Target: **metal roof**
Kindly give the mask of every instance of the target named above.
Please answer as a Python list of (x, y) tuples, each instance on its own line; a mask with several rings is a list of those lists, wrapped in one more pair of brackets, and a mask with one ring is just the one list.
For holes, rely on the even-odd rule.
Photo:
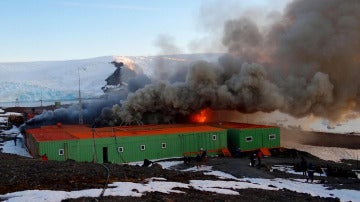
[(221, 122), (217, 123), (211, 124), (212, 126), (224, 128), (231, 129), (229, 128), (238, 129), (248, 129), (265, 128), (278, 128), (275, 126), (262, 125), (254, 124), (243, 123), (229, 122)]
[(65, 125), (57, 124), (59, 125), (43, 126), (41, 128), (29, 129), (25, 133), (30, 134), (39, 142), (44, 141), (69, 140), (98, 138), (117, 137), (142, 136), (149, 135), (177, 134), (182, 133), (205, 132), (209, 132), (222, 131), (226, 129), (224, 129), (202, 124), (197, 125), (193, 124), (178, 124), (156, 125), (129, 126), (106, 127), (102, 128), (94, 128), (94, 130), (88, 126), (82, 125)]

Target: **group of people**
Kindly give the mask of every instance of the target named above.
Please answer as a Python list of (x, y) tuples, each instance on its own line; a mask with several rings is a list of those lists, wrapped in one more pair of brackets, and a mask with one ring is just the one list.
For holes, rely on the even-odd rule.
[(315, 169), (313, 164), (311, 163), (308, 164), (304, 157), (301, 157), (300, 166), (300, 168), (302, 172), (303, 176), (307, 176), (307, 178), (306, 182), (311, 181), (309, 182), (313, 182), (314, 178)]
[(191, 164), (193, 163), (191, 163), (194, 159), (196, 167), (198, 167), (207, 162), (207, 157), (208, 157), (206, 149), (201, 148), (200, 150), (195, 157), (185, 156), (184, 156), (183, 160), (184, 158), (184, 163), (188, 165)]

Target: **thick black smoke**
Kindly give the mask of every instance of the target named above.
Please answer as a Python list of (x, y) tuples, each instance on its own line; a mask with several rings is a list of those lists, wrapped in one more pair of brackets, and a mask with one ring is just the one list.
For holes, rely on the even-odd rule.
[[(90, 125), (95, 127), (109, 125), (118, 125), (122, 122), (116, 119), (116, 117), (112, 116), (113, 111), (116, 112), (116, 109), (119, 108), (120, 100), (125, 100), (129, 91), (135, 91), (139, 88), (141, 88), (148, 83), (150, 83), (150, 79), (146, 76), (142, 74), (136, 75), (135, 71), (134, 71), (128, 67), (125, 67), (123, 62), (115, 60), (111, 62), (116, 68), (114, 72), (109, 77), (105, 79), (106, 85), (102, 89), (105, 93), (102, 97), (95, 100), (87, 100), (83, 101), (81, 109), (84, 124)], [(53, 111), (52, 110), (46, 111), (30, 120), (26, 124), (27, 127), (35, 127), (43, 125), (51, 125), (60, 122), (66, 124), (78, 124), (80, 111), (79, 104), (73, 104), (66, 107), (62, 107)]]
[[(119, 104), (119, 100), (122, 100), (126, 98), (126, 92), (122, 93), (117, 93), (107, 97), (101, 98), (95, 101), (85, 102), (82, 104), (83, 122), (84, 124), (97, 126), (104, 125), (108, 125), (108, 122), (105, 123), (103, 122), (108, 121), (101, 118), (109, 116), (105, 116), (108, 111), (112, 111), (114, 105)], [(59, 122), (66, 124), (79, 124), (79, 104), (72, 104), (74, 105), (53, 110), (55, 111), (49, 110), (44, 111), (41, 114), (36, 116), (27, 122), (26, 124), (28, 127), (45, 125), (50, 125), (55, 124)]]
[(125, 123), (134, 123), (146, 120), (156, 122), (160, 120), (171, 121), (172, 117), (190, 114), (206, 107), (213, 109), (230, 109), (248, 113), (258, 111), (270, 112), (277, 110), (299, 117), (311, 114), (337, 120), (345, 110), (359, 110), (358, 104), (360, 97), (360, 36), (360, 1), (354, 0), (320, 0), (316, 1), (294, 1), (288, 5), (282, 16), (273, 24), (264, 29), (248, 18), (242, 16), (236, 19), (229, 20), (224, 24), (222, 40), (223, 45), (227, 48), (228, 54), (220, 58), (218, 63), (214, 64), (203, 61), (196, 62), (186, 69), (186, 78), (175, 83), (164, 80), (150, 84), (129, 95), (127, 99), (117, 111), (113, 111), (113, 116)]

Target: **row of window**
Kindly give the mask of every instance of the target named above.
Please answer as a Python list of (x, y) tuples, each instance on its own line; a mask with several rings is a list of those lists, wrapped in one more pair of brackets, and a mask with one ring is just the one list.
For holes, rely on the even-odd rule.
[[(246, 138), (245, 136), (245, 141), (248, 142), (252, 142), (254, 140), (253, 136), (247, 136)], [(274, 134), (269, 134), (269, 140), (274, 140), (276, 139), (276, 135)], [(59, 149), (58, 151), (58, 155), (63, 156), (65, 152), (64, 153), (64, 149)], [(124, 152), (124, 147), (118, 147), (118, 152), (120, 153)], [(145, 145), (140, 145), (140, 149), (141, 151), (145, 151), (146, 147)], [(166, 148), (166, 143), (161, 143), (161, 148), (164, 149)], [(215, 135), (213, 135), (212, 138), (213, 141), (217, 140), (217, 136)]]
[[(58, 151), (58, 155), (60, 155), (60, 156), (64, 155), (64, 149), (59, 149)], [(144, 145), (140, 145), (140, 149), (141, 151), (145, 151), (146, 149), (146, 145), (142, 144)], [(124, 147), (118, 147), (118, 152), (120, 153), (124, 152)], [(166, 145), (168, 144), (165, 143), (161, 143), (161, 147), (162, 149), (166, 149)]]
[[(247, 136), (246, 138), (245, 136), (245, 141), (248, 142), (252, 142), (254, 140), (253, 136)], [(275, 140), (276, 139), (276, 135), (274, 134), (269, 134), (269, 140)]]
[[(146, 145), (140, 145), (140, 149), (141, 151), (145, 151), (146, 147)], [(120, 153), (124, 152), (124, 147), (118, 147), (118, 152)], [(166, 147), (167, 144), (165, 143), (161, 143), (161, 147), (162, 149), (166, 149), (167, 145)]]

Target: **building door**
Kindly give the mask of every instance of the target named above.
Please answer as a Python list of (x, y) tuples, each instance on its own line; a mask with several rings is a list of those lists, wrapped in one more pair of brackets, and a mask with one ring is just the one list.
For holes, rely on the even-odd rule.
[(103, 147), (103, 163), (107, 163), (108, 161), (108, 148), (107, 147)]

